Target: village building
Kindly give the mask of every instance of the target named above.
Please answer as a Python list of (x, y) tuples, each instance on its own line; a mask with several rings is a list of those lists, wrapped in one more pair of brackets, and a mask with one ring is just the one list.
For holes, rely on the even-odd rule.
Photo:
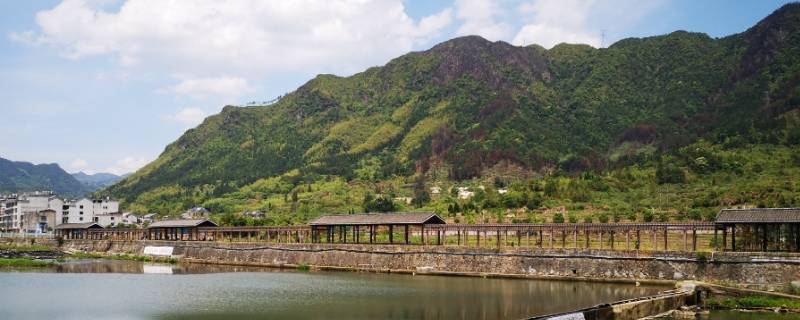
[(63, 205), (63, 215), (60, 223), (74, 223), (99, 222), (101, 215), (105, 222), (110, 222), (113, 215), (119, 212), (119, 202), (108, 198), (94, 199), (82, 198), (75, 201), (68, 202)]
[(50, 191), (39, 191), (5, 196), (1, 199), (0, 209), (0, 229), (9, 232), (22, 232), (28, 230), (36, 230), (35, 225), (26, 224), (26, 216), (30, 219), (34, 219), (34, 216), (45, 210), (52, 210), (56, 220), (48, 225), (52, 226), (58, 222), (58, 218), (63, 214), (62, 208), (63, 201)]
[(32, 233), (43, 233), (51, 231), (56, 224), (56, 211), (52, 209), (46, 209), (38, 212), (27, 212), (23, 214), (22, 221), (22, 231)]
[(189, 209), (183, 213), (182, 212), (181, 218), (184, 219), (201, 219), (206, 218), (210, 216), (211, 212), (205, 208), (201, 207), (196, 207)]

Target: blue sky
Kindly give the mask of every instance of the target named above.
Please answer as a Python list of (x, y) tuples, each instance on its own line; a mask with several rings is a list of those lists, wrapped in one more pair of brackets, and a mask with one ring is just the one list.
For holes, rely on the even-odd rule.
[(620, 39), (664, 34), (677, 30), (703, 32), (717, 38), (743, 31), (788, 1), (715, 1), (559, 0), (347, 1), (304, 0), (282, 1), (243, 0), (224, 2), (145, 0), (108, 0), (26, 1), (0, 0), (0, 95), (3, 124), (0, 128), (0, 158), (38, 163), (57, 163), (69, 171), (127, 173), (155, 159), (164, 147), (207, 116), (219, 112), (224, 105), (268, 100), (292, 90), (319, 73), (348, 75), (385, 62), (408, 51), (424, 50), (445, 39), (471, 34), (524, 46), (535, 42), (548, 48), (560, 42), (587, 43), (596, 47), (607, 46)]

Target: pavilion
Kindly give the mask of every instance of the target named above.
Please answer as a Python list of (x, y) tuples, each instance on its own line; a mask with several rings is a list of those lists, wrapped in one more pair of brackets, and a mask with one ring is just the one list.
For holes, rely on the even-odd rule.
[(63, 237), (63, 239), (90, 239), (88, 230), (95, 229), (103, 229), (103, 227), (98, 224), (94, 222), (89, 222), (85, 223), (66, 223), (60, 224), (54, 227), (54, 235)]
[[(394, 244), (395, 227), (402, 227), (404, 238), (402, 243), (411, 244), (411, 239), (409, 235), (413, 228), (417, 230), (420, 237), (420, 242), (424, 244), (426, 235), (425, 226), (435, 224), (445, 224), (444, 220), (436, 214), (431, 212), (396, 212), (392, 213), (375, 213), (340, 215), (330, 215), (322, 216), (310, 222), (312, 241), (316, 243), (324, 242), (331, 243), (337, 242), (344, 243), (361, 243), (363, 236), (368, 236), (368, 243), (378, 243), (378, 236), (382, 230), (388, 233), (388, 244)], [(441, 242), (441, 231), (436, 230), (437, 244)], [(325, 233), (325, 240), (320, 236)], [(351, 238), (347, 237), (350, 230)]]
[(147, 226), (148, 234), (147, 238), (151, 240), (182, 240), (186, 241), (193, 240), (204, 240), (199, 238), (198, 228), (203, 227), (217, 227), (218, 225), (212, 221), (204, 219), (189, 219), (185, 220), (167, 220), (155, 222)]
[(741, 251), (800, 251), (800, 208), (753, 208), (751, 209), (724, 209), (719, 212), (715, 224), (715, 240), (718, 230), (722, 230), (722, 241), (719, 246), (722, 250)]

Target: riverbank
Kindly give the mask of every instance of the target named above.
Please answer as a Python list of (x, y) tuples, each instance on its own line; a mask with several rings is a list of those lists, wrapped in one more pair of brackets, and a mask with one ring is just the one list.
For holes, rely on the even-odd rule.
[(182, 261), (202, 263), (294, 268), (301, 265), (324, 270), (342, 270), (492, 277), (513, 277), (626, 282), (647, 281), (666, 283), (683, 280), (736, 284), (743, 287), (778, 291), (785, 290), (790, 282), (800, 278), (800, 255), (764, 253), (713, 253), (701, 256), (692, 253), (543, 249), (536, 250), (517, 248), (490, 249), (442, 246), (291, 244), (154, 241), (69, 240), (59, 248), (65, 250), (119, 254), (143, 255), (145, 246), (173, 247), (172, 256)]

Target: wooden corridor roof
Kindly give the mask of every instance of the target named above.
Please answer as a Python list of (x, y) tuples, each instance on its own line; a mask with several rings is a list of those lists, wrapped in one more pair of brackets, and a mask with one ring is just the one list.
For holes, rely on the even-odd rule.
[(81, 229), (100, 228), (104, 228), (98, 224), (94, 222), (88, 222), (86, 223), (66, 223), (60, 224), (54, 227), (54, 229)]
[(430, 212), (396, 212), (392, 213), (373, 213), (363, 214), (341, 215), (330, 215), (322, 216), (310, 222), (309, 225), (313, 226), (330, 225), (410, 225), (433, 224), (445, 224), (444, 220), (434, 213)]
[(800, 223), (800, 208), (755, 208), (751, 209), (722, 209), (718, 214), (716, 221), (718, 223), (737, 223), (741, 224), (748, 223)]
[(188, 219), (184, 220), (170, 220), (158, 221), (153, 223), (148, 226), (148, 228), (165, 228), (188, 227), (215, 227), (218, 225), (212, 221), (204, 219)]

